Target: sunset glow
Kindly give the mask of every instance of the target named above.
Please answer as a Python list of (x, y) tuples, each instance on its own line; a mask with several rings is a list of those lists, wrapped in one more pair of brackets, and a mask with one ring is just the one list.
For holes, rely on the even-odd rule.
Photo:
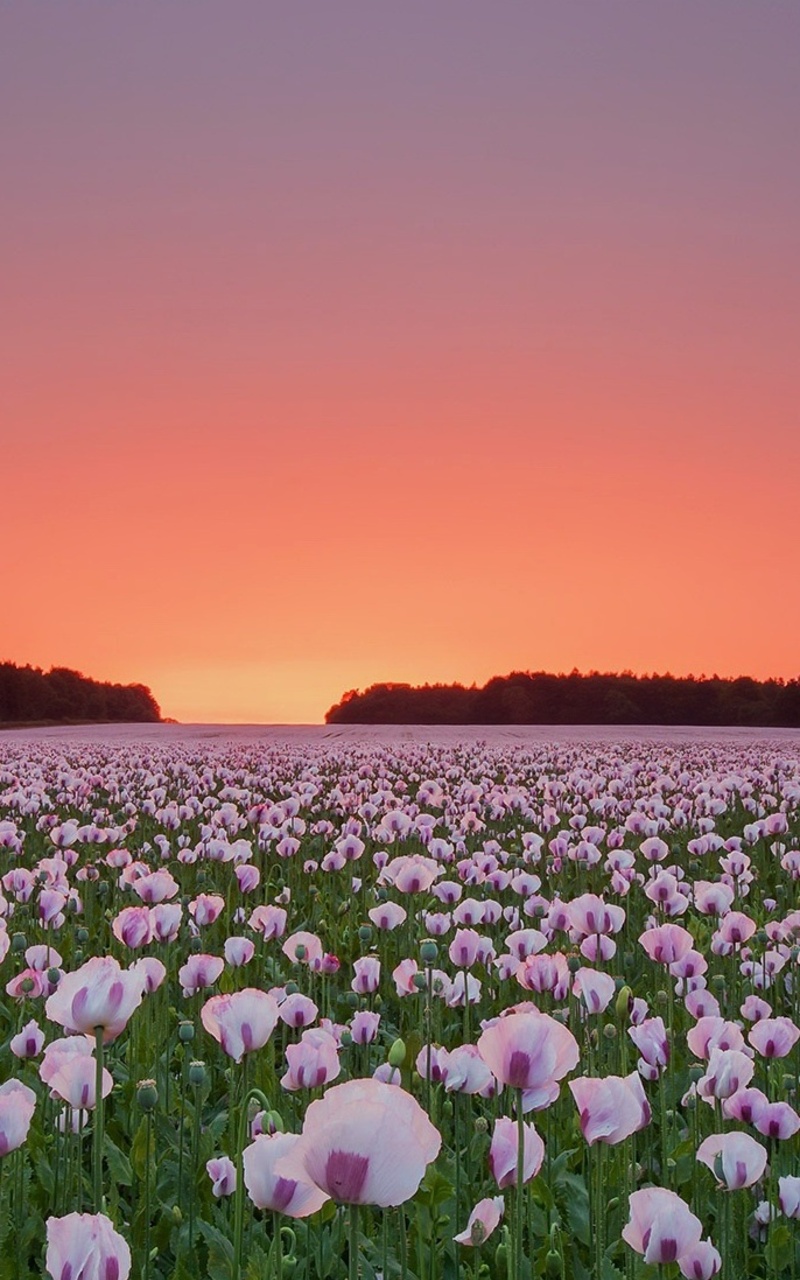
[(167, 716), (198, 722), (317, 722), (346, 689), (380, 680), (479, 682), (514, 669), (591, 669), (797, 677), (800, 610), (797, 575), (800, 438), (797, 355), (800, 182), (796, 158), (798, 7), (786, 5), (562, 3), (292, 5), (264, 2), (110, 5), (88, 0), (80, 5), (5, 4), (0, 15), (0, 105), (5, 126), (3, 328), (0, 362), (4, 545), (1, 661), (75, 667), (100, 679), (149, 684)]

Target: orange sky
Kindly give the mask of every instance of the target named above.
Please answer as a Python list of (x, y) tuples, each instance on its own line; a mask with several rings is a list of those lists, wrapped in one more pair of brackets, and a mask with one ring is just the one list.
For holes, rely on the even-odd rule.
[(313, 25), (284, 5), (243, 3), (237, 23), (226, 6), (200, 0), (190, 25), (181, 6), (87, 4), (79, 9), (4, 8), (0, 20), (0, 116), (15, 120), (2, 210), (4, 319), (0, 355), (4, 548), (0, 660), (74, 666), (100, 678), (149, 683), (166, 714), (191, 721), (317, 721), (345, 689), (379, 680), (482, 680), (513, 669), (590, 669), (798, 676), (800, 435), (797, 362), (800, 193), (792, 132), (800, 94), (793, 66), (800, 11), (678, 3), (666, 9), (503, 3), (481, 16), (444, 1), (436, 17), (344, 0), (336, 15), (319, 5)]

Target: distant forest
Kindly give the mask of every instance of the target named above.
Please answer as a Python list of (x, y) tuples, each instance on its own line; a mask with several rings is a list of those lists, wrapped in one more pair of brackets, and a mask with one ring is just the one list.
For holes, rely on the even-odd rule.
[(757, 681), (748, 677), (734, 678), (622, 674), (574, 671), (569, 674), (517, 672), (490, 680), (482, 687), (438, 684), (416, 687), (401, 683), (374, 684), (364, 691), (350, 690), (326, 714), (326, 723), (423, 724), (495, 725), (500, 724), (652, 724), (775, 727), (800, 727), (800, 679)]
[(21, 667), (9, 662), (0, 663), (0, 724), (6, 723), (159, 722), (161, 718), (160, 709), (150, 690), (142, 684), (121, 685), (96, 681), (68, 668), (53, 668), (48, 672), (29, 666)]

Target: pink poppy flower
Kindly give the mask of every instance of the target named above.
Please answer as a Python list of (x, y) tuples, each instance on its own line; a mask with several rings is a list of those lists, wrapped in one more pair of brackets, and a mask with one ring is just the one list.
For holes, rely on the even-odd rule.
[(481, 935), (475, 930), (471, 928), (459, 928), (450, 943), (448, 953), (452, 964), (460, 968), (473, 966), (478, 958), (478, 953), (482, 940)]
[(114, 1228), (110, 1220), (102, 1214), (71, 1213), (61, 1218), (47, 1218), (47, 1249), (45, 1265), (52, 1280), (99, 1280), (128, 1280), (131, 1268), (131, 1254), (127, 1242)]
[(577, 972), (572, 987), (573, 994), (579, 997), (582, 1001), (587, 1014), (594, 1014), (604, 1011), (608, 1006), (616, 991), (614, 979), (607, 973), (582, 966)]
[(447, 1056), (445, 1068), (442, 1076), (445, 1092), (455, 1092), (490, 1096), (495, 1092), (496, 1083), (490, 1069), (480, 1054), (476, 1046), (471, 1044), (462, 1044), (453, 1049)]
[(675, 1193), (664, 1188), (650, 1187), (633, 1192), (629, 1198), (630, 1217), (622, 1232), (623, 1239), (651, 1265), (662, 1265), (676, 1261), (691, 1251), (701, 1241), (702, 1225), (682, 1199)]
[(355, 1013), (350, 1025), (350, 1033), (353, 1043), (362, 1045), (372, 1043), (376, 1038), (380, 1021), (380, 1013), (363, 1010)]
[(678, 1259), (679, 1270), (686, 1280), (711, 1280), (719, 1273), (722, 1263), (720, 1254), (710, 1240), (701, 1240)]
[(226, 963), (233, 968), (242, 967), (250, 962), (254, 956), (255, 948), (254, 943), (249, 938), (237, 936), (227, 938), (224, 944), (224, 954)]
[(777, 1017), (775, 1018), (763, 1018), (753, 1025), (748, 1035), (748, 1041), (762, 1056), (768, 1059), (785, 1057), (789, 1054), (800, 1036), (800, 1031), (789, 1017)]
[(577, 932), (580, 937), (586, 937), (590, 935), (607, 935), (619, 932), (625, 922), (626, 914), (625, 909), (615, 904), (608, 904), (599, 896), (592, 894), (584, 894), (565, 905), (570, 927)]
[[(96, 1063), (94, 1054), (77, 1053), (68, 1055), (60, 1054), (55, 1071), (49, 1074), (48, 1083), (52, 1093), (68, 1104), (74, 1110), (93, 1110), (96, 1105)], [(105, 1067), (102, 1074), (102, 1097), (107, 1097), (113, 1089), (113, 1078)]]
[(800, 1129), (800, 1116), (788, 1102), (784, 1101), (766, 1102), (759, 1110), (753, 1122), (758, 1132), (769, 1138), (784, 1141), (794, 1136)]
[(628, 1035), (638, 1049), (644, 1061), (648, 1066), (660, 1069), (666, 1066), (669, 1059), (669, 1045), (665, 1026), (662, 1017), (648, 1018), (628, 1029)]
[(416, 961), (412, 958), (408, 958), (401, 961), (392, 972), (396, 993), (400, 997), (417, 993), (417, 988), (414, 980), (419, 971)]
[(36, 1096), (32, 1089), (17, 1079), (12, 1078), (0, 1085), (0, 1158), (23, 1145), (27, 1138), (36, 1105)]
[(756, 923), (748, 916), (742, 912), (732, 911), (723, 917), (718, 926), (716, 935), (725, 946), (729, 948), (737, 947), (748, 940), (756, 931)]
[(393, 858), (383, 869), (378, 882), (392, 884), (398, 892), (406, 894), (417, 894), (427, 892), (444, 869), (432, 859), (417, 854)]
[(470, 1247), (478, 1247), (484, 1243), (497, 1227), (504, 1212), (504, 1201), (502, 1195), (483, 1199), (474, 1207), (469, 1217), (466, 1229), (453, 1237), (455, 1242)]
[(212, 1193), (217, 1199), (231, 1195), (235, 1192), (237, 1180), (236, 1175), (236, 1167), (229, 1157), (223, 1156), (208, 1160), (206, 1164), (206, 1170), (212, 1183)]
[(282, 937), (285, 931), (287, 920), (287, 911), (282, 907), (269, 904), (256, 907), (252, 913), (248, 922), (252, 929), (263, 936), (265, 940)]
[(565, 1000), (570, 989), (571, 975), (566, 957), (560, 952), (549, 954), (536, 954), (528, 957), (516, 970), (516, 980), (524, 989), (540, 993), (550, 993), (556, 1001)]
[(245, 863), (236, 866), (234, 870), (240, 892), (246, 894), (254, 891), (260, 883), (261, 875), (259, 868), (249, 863)]
[(263, 1047), (269, 1039), (278, 1019), (278, 1005), (272, 996), (253, 987), (229, 994), (213, 996), (205, 1003), (201, 1011), (201, 1019), (204, 1027), (220, 1044), (223, 1050), (238, 1063), (244, 1055)]
[(96, 1029), (102, 1029), (104, 1042), (111, 1042), (123, 1031), (131, 1015), (141, 1002), (144, 994), (144, 978), (141, 972), (122, 968), (114, 958), (106, 956), (91, 958), (76, 971), (64, 975), (55, 991), (47, 1000), (45, 1010), (48, 1019), (59, 1024), (68, 1032), (78, 1034), (93, 1034)]
[(416, 1100), (398, 1086), (369, 1079), (354, 1080), (329, 1088), (322, 1099), (312, 1102), (306, 1112), (302, 1132), (292, 1154), (276, 1163), (275, 1171), (282, 1176), (310, 1182), (338, 1203), (370, 1204), (382, 1207), (397, 1207), (415, 1195), (428, 1165), (437, 1157), (442, 1139)]
[(626, 1077), (608, 1076), (599, 1078), (580, 1077), (570, 1081), (569, 1086), (578, 1109), (583, 1136), (590, 1146), (599, 1141), (613, 1145), (645, 1127), (651, 1120), (651, 1109), (644, 1092), (639, 1075), (635, 1072)]
[(144, 875), (135, 880), (132, 887), (143, 903), (153, 906), (173, 898), (178, 894), (180, 887), (168, 869), (160, 869)]
[(318, 1015), (318, 1008), (312, 999), (299, 992), (295, 992), (284, 999), (279, 1005), (279, 1017), (286, 1025), (295, 1029), (307, 1027), (314, 1023)]
[(112, 923), (112, 931), (115, 937), (124, 945), (131, 949), (137, 949), (150, 943), (152, 939), (152, 925), (150, 911), (146, 906), (138, 907), (130, 906), (120, 911)]
[(225, 899), (220, 895), (211, 895), (201, 893), (190, 903), (188, 909), (198, 927), (210, 925), (216, 921), (225, 907)]
[(725, 1050), (713, 1048), (710, 1054), (705, 1075), (697, 1082), (697, 1094), (712, 1105), (715, 1099), (725, 1099), (749, 1085), (754, 1073), (754, 1065), (752, 1059), (744, 1053), (735, 1049)]
[(800, 1176), (792, 1175), (787, 1175), (779, 1178), (778, 1182), (779, 1192), (779, 1202), (781, 1210), (788, 1218), (800, 1218)]
[[(499, 1117), (495, 1122), (488, 1158), (490, 1171), (500, 1190), (517, 1184), (518, 1132), (516, 1121), (506, 1117)], [(538, 1174), (544, 1160), (545, 1150), (544, 1144), (533, 1123), (525, 1123), (524, 1131), (523, 1183), (527, 1183)]]
[(403, 907), (396, 903), (388, 901), (368, 910), (367, 915), (377, 929), (390, 931), (396, 928), (406, 920), (408, 914)]
[(726, 1050), (733, 1049), (740, 1051), (744, 1049), (744, 1039), (741, 1029), (737, 1024), (716, 1016), (701, 1016), (687, 1034), (687, 1045), (696, 1057), (707, 1059), (714, 1048)]
[(178, 903), (162, 903), (150, 908), (150, 920), (153, 939), (164, 943), (174, 941), (178, 935), (183, 915), (183, 907)]
[(323, 946), (318, 936), (307, 931), (300, 930), (294, 933), (285, 940), (282, 946), (283, 953), (291, 962), (313, 965), (317, 961), (321, 961), (323, 956)]
[(354, 977), (351, 982), (351, 990), (358, 994), (370, 994), (376, 992), (379, 987), (381, 966), (380, 961), (376, 956), (365, 956), (354, 960)]
[(693, 939), (691, 934), (681, 926), (668, 923), (654, 928), (648, 929), (640, 935), (638, 940), (651, 959), (660, 964), (670, 965), (680, 961), (693, 946)]
[(699, 1019), (705, 1016), (720, 1016), (720, 1005), (715, 996), (705, 988), (698, 988), (687, 992), (684, 1001), (687, 1011), (692, 1017)]
[(730, 1132), (723, 1134), (712, 1134), (701, 1143), (696, 1152), (696, 1158), (703, 1163), (714, 1173), (719, 1185), (731, 1190), (751, 1186), (761, 1178), (767, 1165), (767, 1150), (748, 1134), (741, 1132)]
[(723, 1100), (722, 1107), (723, 1114), (726, 1119), (737, 1120), (746, 1124), (755, 1124), (758, 1117), (769, 1103), (767, 1096), (759, 1089), (751, 1087), (742, 1088)]
[(322, 1028), (311, 1028), (304, 1032), (298, 1043), (288, 1045), (286, 1049), (286, 1057), (288, 1069), (281, 1079), (281, 1086), (288, 1091), (317, 1088), (335, 1079), (340, 1074), (340, 1064), (337, 1042), (331, 1034)]
[(283, 1177), (276, 1173), (276, 1164), (292, 1153), (300, 1139), (299, 1135), (283, 1133), (261, 1134), (243, 1151), (243, 1176), (249, 1197), (258, 1208), (283, 1214), (293, 1218), (304, 1218), (316, 1212), (330, 1198), (310, 1181), (288, 1177)]
[(35, 1020), (30, 1020), (20, 1032), (11, 1039), (10, 1046), (11, 1051), (17, 1058), (26, 1059), (38, 1056), (43, 1050), (45, 1039), (44, 1033)]
[(224, 961), (222, 957), (200, 953), (193, 953), (188, 958), (185, 964), (178, 969), (178, 977), (184, 997), (188, 998), (200, 991), (214, 985), (221, 975), (224, 969)]
[(549, 1105), (558, 1096), (560, 1080), (578, 1064), (579, 1048), (574, 1036), (562, 1023), (531, 1006), (532, 1013), (516, 1012), (501, 1018), (484, 1030), (478, 1042), (479, 1051), (497, 1079), (509, 1087), (523, 1090), (527, 1096), (524, 1110), (539, 1109)]

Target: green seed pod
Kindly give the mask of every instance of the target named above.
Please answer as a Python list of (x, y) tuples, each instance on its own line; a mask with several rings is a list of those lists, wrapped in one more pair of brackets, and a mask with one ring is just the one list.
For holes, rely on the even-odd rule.
[(359, 927), (358, 934), (359, 939), (363, 945), (367, 945), (371, 940), (373, 936), (373, 929), (371, 925), (363, 924)]
[(197, 1060), (190, 1062), (189, 1073), (189, 1079), (191, 1084), (196, 1087), (200, 1087), (205, 1083), (206, 1077), (206, 1070), (204, 1062)]
[(422, 962), (425, 967), (429, 967), (436, 963), (438, 955), (438, 945), (431, 939), (427, 939), (422, 942), (420, 949), (420, 955)]
[(195, 1029), (193, 1023), (188, 1020), (183, 1020), (179, 1023), (178, 1032), (178, 1036), (181, 1043), (189, 1043), (194, 1039), (195, 1033)]
[(611, 1041), (615, 1040), (618, 1035), (617, 1027), (611, 1023), (608, 1023), (603, 1026), (603, 1035), (606, 1040)]
[(155, 1081), (151, 1079), (146, 1079), (139, 1082), (136, 1093), (136, 1100), (141, 1109), (146, 1112), (152, 1112), (155, 1108), (158, 1102), (158, 1093)]
[(13, 935), (11, 947), (12, 951), (16, 953), (24, 952), (27, 947), (27, 939), (25, 933), (18, 932)]

